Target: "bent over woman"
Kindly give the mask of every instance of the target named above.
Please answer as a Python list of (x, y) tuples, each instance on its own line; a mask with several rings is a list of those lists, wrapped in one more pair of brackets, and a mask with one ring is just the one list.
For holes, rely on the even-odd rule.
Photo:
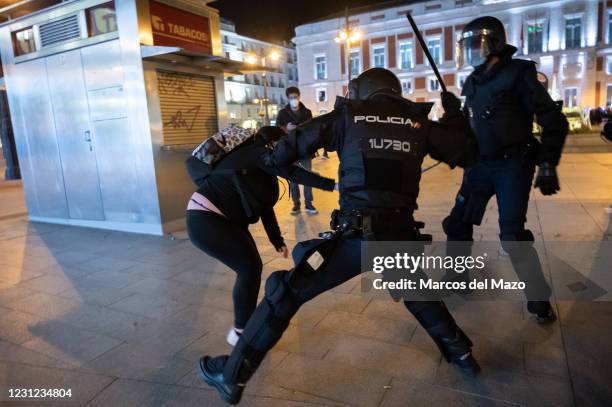
[(261, 280), (262, 262), (254, 240), (247, 226), (261, 220), (270, 241), (278, 252), (287, 258), (288, 250), (283, 239), (273, 208), (279, 197), (277, 176), (285, 178), (292, 182), (330, 191), (334, 189), (335, 184), (334, 180), (322, 177), (296, 165), (280, 166), (268, 164), (271, 147), (285, 134), (280, 128), (268, 126), (262, 128), (250, 139), (244, 142), (223, 158), (190, 198), (187, 209), (187, 230), (192, 243), (210, 256), (217, 259), (236, 272), (236, 279), (233, 290), (234, 325), (227, 334), (227, 342), (233, 346), (237, 341), (249, 318), (255, 309)]

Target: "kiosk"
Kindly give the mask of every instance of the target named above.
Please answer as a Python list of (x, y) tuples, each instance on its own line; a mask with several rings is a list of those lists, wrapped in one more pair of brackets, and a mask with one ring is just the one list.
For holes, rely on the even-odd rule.
[(258, 69), (222, 57), (218, 11), (208, 6), (206, 1), (184, 0), (78, 0), (64, 2), (3, 23), (0, 27), (0, 53), (29, 216), (30, 220), (153, 234), (162, 234), (183, 228), (187, 200), (194, 188), (185, 171), (183, 161), (201, 140), (227, 124), (227, 112), (224, 97), (224, 76)]

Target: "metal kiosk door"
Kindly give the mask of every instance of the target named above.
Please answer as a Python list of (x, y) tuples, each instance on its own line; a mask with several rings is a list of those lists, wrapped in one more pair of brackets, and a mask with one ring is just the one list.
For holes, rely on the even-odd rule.
[(66, 194), (70, 217), (75, 219), (98, 220), (104, 220), (104, 214), (100, 190), (100, 183), (89, 115), (88, 99), (85, 87), (81, 57), (81, 53), (79, 49), (51, 56), (46, 58), (47, 72), (55, 120), (55, 124), (60, 154)]

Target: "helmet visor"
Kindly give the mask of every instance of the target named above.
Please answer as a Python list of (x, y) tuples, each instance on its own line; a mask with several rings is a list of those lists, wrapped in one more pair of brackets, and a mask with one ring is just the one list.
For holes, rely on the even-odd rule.
[(470, 65), (476, 67), (486, 62), (487, 58), (494, 50), (493, 43), (488, 30), (484, 29), (482, 30), (464, 32), (457, 45), (457, 67), (461, 67), (466, 65)]

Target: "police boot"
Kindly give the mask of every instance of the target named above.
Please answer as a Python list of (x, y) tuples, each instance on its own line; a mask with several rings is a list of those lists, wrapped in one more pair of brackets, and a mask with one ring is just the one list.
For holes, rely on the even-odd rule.
[(464, 373), (470, 376), (475, 376), (480, 372), (481, 368), (472, 355), (471, 350), (473, 345), (471, 341), (460, 328), (456, 325), (452, 319), (447, 320), (443, 320), (438, 324), (434, 326), (426, 327), (426, 330), (439, 348), (446, 361), (454, 364)]
[(472, 376), (476, 375), (481, 369), (471, 353), (472, 342), (470, 340), (457, 325), (443, 302), (439, 301), (420, 302), (410, 301), (405, 301), (404, 305), (415, 317), (424, 328), (437, 345), (447, 362), (455, 364), (465, 373)]
[[(473, 356), (471, 352), (472, 343), (460, 328), (456, 328), (454, 335), (448, 336), (440, 336), (435, 340), (440, 348), (443, 355), (448, 362), (454, 364), (464, 373), (470, 376), (476, 376), (482, 369)], [(430, 328), (435, 329), (436, 327)]]
[(551, 306), (549, 301), (528, 301), (527, 306), (529, 312), (535, 315), (536, 320), (539, 324), (544, 325), (549, 324), (555, 322), (557, 318)]
[(224, 378), (223, 371), (228, 358), (228, 355), (216, 356), (218, 357), (203, 356), (199, 361), (199, 365), (200, 375), (207, 384), (215, 388), (218, 392), (222, 400), (233, 405), (239, 403), (245, 386), (244, 382), (242, 383), (232, 383)]

